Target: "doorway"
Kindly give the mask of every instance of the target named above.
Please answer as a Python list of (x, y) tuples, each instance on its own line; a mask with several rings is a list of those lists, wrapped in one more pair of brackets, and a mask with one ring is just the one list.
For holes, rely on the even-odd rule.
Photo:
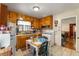
[(76, 17), (68, 17), (70, 18), (65, 18), (61, 20), (61, 44), (62, 46), (70, 49), (74, 49), (75, 51), (76, 47), (75, 48), (76, 44)]

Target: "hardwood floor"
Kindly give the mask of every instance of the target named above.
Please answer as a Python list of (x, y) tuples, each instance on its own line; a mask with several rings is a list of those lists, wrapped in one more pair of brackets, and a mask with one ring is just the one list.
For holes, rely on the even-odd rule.
[(73, 39), (67, 39), (66, 44), (65, 42), (65, 47), (72, 49), (76, 50), (75, 49), (75, 43)]

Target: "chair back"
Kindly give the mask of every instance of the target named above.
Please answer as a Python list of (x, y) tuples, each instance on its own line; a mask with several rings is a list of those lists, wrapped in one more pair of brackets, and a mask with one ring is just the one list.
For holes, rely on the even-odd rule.
[(43, 43), (42, 43), (41, 47), (39, 49), (38, 55), (40, 56), (44, 56), (48, 54), (47, 51), (48, 53), (48, 41), (47, 41)]

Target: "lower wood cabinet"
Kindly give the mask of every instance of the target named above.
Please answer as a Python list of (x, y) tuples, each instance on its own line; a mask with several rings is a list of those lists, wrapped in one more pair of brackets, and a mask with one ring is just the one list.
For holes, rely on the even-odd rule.
[(31, 36), (34, 37), (41, 36), (43, 34), (39, 33), (37, 33), (30, 36), (28, 35), (24, 35), (20, 36), (22, 35), (17, 35), (16, 38), (16, 49), (19, 49), (26, 48), (26, 40), (28, 40)]
[(16, 49), (20, 49), (21, 47), (21, 49), (26, 47), (26, 40), (30, 37), (24, 36), (17, 36), (16, 41)]

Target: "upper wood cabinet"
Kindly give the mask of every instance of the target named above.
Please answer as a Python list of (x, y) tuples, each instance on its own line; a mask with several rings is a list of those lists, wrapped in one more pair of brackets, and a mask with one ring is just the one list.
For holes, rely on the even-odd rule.
[(24, 21), (25, 19), (25, 15), (21, 14), (22, 13), (17, 13), (17, 18), (18, 20), (21, 16), (23, 19)]
[(26, 14), (25, 19), (25, 21), (30, 21), (31, 23), (31, 16), (27, 16)]
[(39, 19), (35, 18), (34, 17), (32, 21), (31, 24), (32, 22), (32, 27), (36, 29), (40, 29), (39, 23)]
[(33, 18), (31, 24), (32, 22), (32, 27), (34, 27), (36, 29), (40, 29), (44, 27), (51, 28), (49, 29), (53, 28), (53, 16), (48, 16), (40, 19), (36, 18)]
[(53, 16), (47, 16), (45, 17), (40, 19), (40, 23), (42, 29), (44, 27), (51, 28), (53, 27)]
[(7, 25), (7, 6), (3, 5), (5, 4), (0, 4), (0, 25)]
[(28, 21), (31, 22), (32, 27), (36, 29), (47, 28), (53, 28), (53, 16), (47, 16), (40, 19), (38, 18), (26, 15), (23, 15), (23, 14), (11, 11), (9, 11), (7, 17), (7, 19), (11, 22), (16, 23), (18, 18), (22, 17), (24, 21)]
[(7, 17), (8, 21), (15, 23), (16, 23), (16, 22), (18, 18), (18, 14), (17, 13), (12, 11), (8, 11), (8, 13)]
[(22, 17), (24, 21), (30, 21), (31, 23), (31, 16), (24, 15), (20, 13), (11, 11), (8, 11), (8, 13), (7, 17), (8, 21), (15, 23), (17, 22), (17, 18), (18, 20), (21, 16)]

